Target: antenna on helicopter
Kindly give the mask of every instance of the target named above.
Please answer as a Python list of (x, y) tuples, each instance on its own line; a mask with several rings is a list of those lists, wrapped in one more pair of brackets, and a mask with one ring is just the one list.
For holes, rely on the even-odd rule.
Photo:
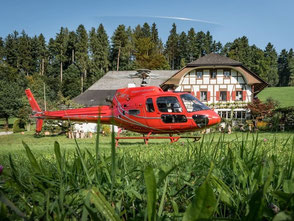
[[(141, 86), (142, 87), (143, 87), (147, 86), (150, 82), (151, 77), (152, 78), (155, 79), (153, 78), (158, 78), (158, 75), (156, 74), (151, 73), (151, 70), (147, 69), (138, 69), (136, 73), (130, 74), (129, 75), (130, 78), (138, 78), (142, 79)], [(148, 80), (149, 82), (147, 82), (147, 78)]]

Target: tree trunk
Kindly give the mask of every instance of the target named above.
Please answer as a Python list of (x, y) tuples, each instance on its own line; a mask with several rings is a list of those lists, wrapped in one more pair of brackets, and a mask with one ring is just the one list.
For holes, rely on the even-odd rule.
[(60, 80), (62, 84), (63, 76), (63, 64), (64, 63), (60, 62)]
[(42, 69), (41, 67), (42, 73), (41, 75), (43, 76), (45, 71), (44, 68), (45, 70), (45, 61), (43, 57), (42, 60), (42, 64), (41, 62), (42, 65)]
[(117, 71), (119, 71), (119, 65), (120, 57), (120, 53), (121, 47), (119, 47), (118, 55), (117, 60)]
[(86, 80), (87, 76), (87, 71), (88, 70), (84, 69), (84, 80)]
[(72, 63), (76, 62), (75, 61), (75, 52), (73, 48), (72, 50)]
[(5, 117), (5, 126), (4, 124), (5, 131), (8, 131), (9, 127), (9, 120), (8, 122), (9, 117), (7, 117), (9, 116)]
[(80, 76), (81, 76), (80, 82), (81, 80), (81, 93), (83, 93), (83, 74), (81, 72)]

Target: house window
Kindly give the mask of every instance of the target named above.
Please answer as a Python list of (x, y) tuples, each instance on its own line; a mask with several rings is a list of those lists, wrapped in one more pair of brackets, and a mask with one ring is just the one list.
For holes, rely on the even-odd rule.
[(154, 112), (155, 108), (154, 107), (152, 98), (148, 98), (146, 101), (146, 108), (147, 112)]
[(227, 101), (227, 91), (220, 91), (220, 101)]
[(207, 91), (201, 91), (200, 94), (200, 100), (203, 101), (207, 101)]
[(202, 79), (203, 73), (202, 69), (201, 71), (199, 71), (201, 70), (197, 71), (196, 76), (197, 74), (197, 79)]
[(243, 91), (236, 91), (236, 101), (242, 101), (243, 99)]
[(210, 71), (210, 75), (211, 79), (215, 79), (217, 75), (217, 70), (214, 69)]
[(227, 69), (225, 69), (224, 72), (224, 78), (230, 78), (231, 74), (231, 70)]

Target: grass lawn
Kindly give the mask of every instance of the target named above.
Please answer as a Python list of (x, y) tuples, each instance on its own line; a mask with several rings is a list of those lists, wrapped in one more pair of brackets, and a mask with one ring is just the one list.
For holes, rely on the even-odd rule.
[[(266, 207), (261, 205), (269, 205), (272, 201), (283, 211), (294, 211), (294, 201), (285, 204), (285, 197), (293, 197), (294, 191), (292, 185), (294, 178), (294, 133), (263, 133), (255, 134), (239, 133), (227, 134), (213, 133), (203, 136), (197, 143), (191, 143), (184, 139), (172, 144), (167, 140), (151, 140), (148, 146), (144, 145), (142, 140), (122, 140), (120, 148), (116, 149), (111, 145), (111, 137), (101, 137), (99, 151), (95, 152), (95, 137), (88, 139), (77, 139), (80, 149), (76, 147), (75, 141), (64, 136), (34, 138), (32, 131), (24, 134), (16, 134), (0, 136), (0, 162), (4, 167), (0, 181), (4, 183), (3, 188), (5, 195), (24, 213), (24, 217), (34, 220), (62, 220), (66, 217), (70, 220), (92, 220), (107, 220), (107, 217), (116, 216), (118, 220), (148, 220), (154, 220), (151, 215), (158, 216), (158, 220), (186, 220), (204, 212), (206, 217), (214, 217), (220, 220), (243, 220), (273, 220), (274, 213), (266, 214)], [(20, 220), (20, 215), (16, 215), (15, 211), (9, 210), (6, 220)], [(31, 150), (23, 148), (22, 141), (26, 142)], [(92, 205), (89, 213), (85, 212), (86, 205)], [(197, 211), (204, 206), (211, 209), (203, 211)], [(59, 141), (60, 149), (58, 145), (54, 146), (55, 141)], [(188, 209), (195, 204), (195, 210)], [(289, 215), (286, 220), (294, 218)], [(150, 204), (155, 205), (151, 209)], [(267, 219), (262, 218), (267, 215)], [(8, 154), (12, 155), (11, 159)]]
[(266, 101), (269, 98), (279, 101), (281, 107), (283, 107), (294, 106), (294, 87), (270, 87), (266, 88), (258, 94), (258, 98), (262, 101)]
[[(34, 153), (39, 154), (54, 154), (53, 146), (55, 141), (59, 142), (62, 149), (67, 151), (71, 151), (75, 150), (76, 145), (74, 140), (66, 138), (65, 135), (57, 136), (49, 136), (38, 138), (34, 137), (34, 132), (33, 131), (29, 132), (25, 132), (25, 134), (19, 134), (21, 133), (0, 136), (0, 155), (4, 156), (8, 154), (24, 154), (25, 152), (22, 142), (23, 141), (28, 144)], [(182, 145), (188, 142), (193, 142), (185, 139), (180, 139), (176, 144), (170, 144), (168, 139), (163, 140), (149, 140), (149, 144), (148, 147), (144, 144), (143, 145), (143, 140), (121, 140), (119, 145), (120, 149), (124, 148), (125, 149), (140, 147), (148, 148), (150, 147), (155, 148), (160, 148), (167, 145), (175, 145), (173, 146)], [(262, 132), (258, 134), (260, 140), (272, 140), (276, 137), (277, 139), (282, 141), (294, 135), (293, 133), (284, 132), (282, 133), (276, 133)], [(81, 139), (76, 139), (81, 149), (88, 149), (94, 152), (96, 140), (96, 136), (93, 136), (93, 138)], [(104, 136), (100, 136), (100, 148), (102, 152), (106, 153), (110, 153), (111, 145), (111, 136), (106, 137)], [(246, 137), (247, 133), (236, 132), (231, 134), (224, 134), (224, 137), (227, 142), (239, 140)], [(214, 136), (215, 143), (223, 134), (219, 133), (212, 133), (204, 136), (207, 138), (204, 140), (208, 140)], [(254, 134), (249, 134), (249, 140), (252, 140)], [(196, 134), (197, 136), (200, 134)]]

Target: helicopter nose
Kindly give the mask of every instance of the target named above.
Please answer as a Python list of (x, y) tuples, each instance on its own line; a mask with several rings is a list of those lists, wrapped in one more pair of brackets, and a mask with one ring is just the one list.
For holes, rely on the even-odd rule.
[(208, 120), (209, 118), (208, 125), (209, 126), (215, 125), (221, 122), (221, 117), (214, 111), (212, 109), (208, 115)]
[(220, 123), (221, 119), (219, 115), (215, 112), (211, 110), (205, 110), (205, 112), (200, 111), (193, 115), (192, 117), (196, 124), (199, 128), (208, 127), (215, 125), (219, 123)]

